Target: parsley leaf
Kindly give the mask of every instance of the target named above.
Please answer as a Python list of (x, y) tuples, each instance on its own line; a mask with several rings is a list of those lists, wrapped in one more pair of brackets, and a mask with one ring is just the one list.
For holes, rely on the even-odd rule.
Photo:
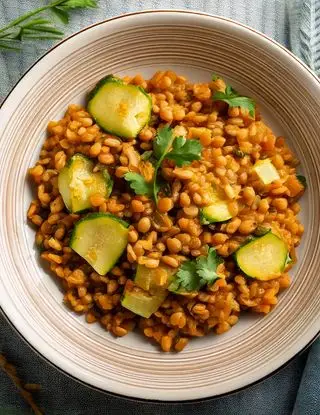
[(125, 180), (129, 182), (130, 187), (134, 190), (136, 194), (141, 195), (146, 195), (151, 197), (153, 193), (153, 184), (151, 183), (146, 182), (146, 181), (143, 176), (137, 173), (131, 172), (129, 172), (124, 175)]
[(240, 158), (244, 158), (246, 155), (247, 154), (238, 148), (234, 148), (233, 153), (236, 156)]
[[(154, 198), (157, 204), (157, 196), (158, 192), (157, 187), (158, 171), (161, 165), (162, 161), (166, 158), (174, 160), (179, 167), (189, 163), (194, 160), (199, 160), (201, 156), (202, 144), (196, 140), (187, 140), (182, 137), (173, 138), (172, 128), (166, 126), (158, 130), (156, 139), (154, 142), (153, 147), (154, 155), (158, 160), (155, 166), (154, 181)], [(172, 147), (170, 152), (171, 145)]]
[(157, 203), (157, 196), (160, 189), (160, 185), (157, 181), (158, 177), (158, 171), (160, 167), (162, 162), (170, 148), (172, 143), (173, 137), (172, 130), (168, 125), (158, 130), (156, 138), (153, 144), (153, 149), (154, 155), (158, 161), (155, 165), (154, 177), (153, 184), (153, 194), (155, 202)]
[(141, 160), (146, 161), (150, 159), (153, 153), (151, 150), (149, 151), (145, 151), (141, 156)]
[(181, 266), (176, 274), (173, 282), (169, 285), (169, 290), (173, 292), (184, 291), (195, 291), (199, 289), (199, 279), (196, 270), (197, 265), (195, 259), (190, 261), (185, 261)]
[(220, 278), (216, 272), (217, 268), (219, 264), (223, 263), (223, 259), (219, 256), (214, 248), (210, 248), (207, 256), (199, 256), (196, 261), (196, 265), (197, 273), (200, 278), (199, 282), (200, 288), (206, 284), (211, 285), (219, 278)]
[(305, 177), (306, 176), (300, 175), (296, 175), (296, 177), (303, 186), (305, 189), (307, 186), (307, 181)]
[(250, 115), (254, 118), (255, 112), (255, 103), (253, 99), (248, 97), (240, 96), (237, 91), (233, 89), (230, 85), (227, 85), (225, 91), (225, 92), (218, 91), (217, 90), (213, 96), (213, 101), (219, 100), (225, 102), (231, 107), (240, 107), (248, 110)]
[(176, 165), (180, 167), (184, 165), (188, 164), (194, 160), (198, 160), (201, 158), (202, 144), (197, 140), (188, 140), (183, 137), (174, 137), (173, 135), (172, 128), (168, 126), (158, 129), (156, 138), (153, 143), (153, 154), (149, 151), (145, 152), (141, 157), (142, 160), (150, 160), (154, 166), (153, 182), (147, 183), (142, 176), (136, 173), (128, 173), (124, 176), (126, 180), (130, 182), (130, 187), (138, 194), (144, 194), (153, 197), (157, 204), (157, 196), (160, 190), (163, 186), (158, 174), (161, 164), (165, 158), (175, 161)]
[(221, 79), (219, 75), (215, 74), (212, 74), (212, 81), (218, 81), (216, 80)]
[(202, 147), (201, 143), (197, 140), (186, 139), (183, 137), (176, 137), (173, 142), (172, 146), (172, 150), (166, 155), (166, 158), (174, 161), (178, 167), (181, 167), (188, 164), (194, 160), (199, 160), (201, 157), (201, 153)]
[(171, 145), (173, 139), (172, 134), (172, 130), (168, 125), (158, 130), (157, 134), (156, 139), (153, 144), (153, 148), (154, 156), (159, 160), (163, 159), (164, 156), (168, 151)]
[(210, 248), (207, 256), (201, 256), (194, 260), (187, 261), (183, 263), (176, 274), (174, 279), (168, 287), (169, 291), (178, 293), (179, 292), (187, 291), (187, 292), (200, 290), (204, 285), (211, 285), (219, 278), (220, 278), (216, 271), (219, 264), (223, 263), (223, 259), (217, 254), (215, 249)]

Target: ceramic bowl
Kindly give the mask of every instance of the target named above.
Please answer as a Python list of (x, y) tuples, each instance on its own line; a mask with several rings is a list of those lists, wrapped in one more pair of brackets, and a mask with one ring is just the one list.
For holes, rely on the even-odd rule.
[[(23, 77), (3, 103), (0, 113), (0, 276), (1, 307), (4, 313), (27, 342), (51, 363), (76, 379), (105, 391), (137, 398), (171, 401), (191, 400), (214, 396), (237, 390), (261, 379), (288, 362), (317, 336), (320, 328), (319, 240), (320, 156), (320, 83), (314, 74), (301, 62), (284, 48), (264, 35), (231, 20), (196, 12), (174, 11), (148, 11), (113, 18), (85, 29), (60, 43), (36, 63)], [(278, 135), (284, 135), (301, 161), (303, 174), (307, 177), (308, 189), (302, 200), (301, 219), (305, 227), (305, 233), (298, 251), (299, 261), (291, 273), (293, 280), (291, 287), (281, 294), (277, 307), (268, 316), (242, 316), (239, 323), (229, 332), (219, 336), (212, 335), (194, 340), (181, 354), (167, 354), (159, 351), (137, 332), (116, 339), (97, 325), (90, 325), (63, 306), (63, 295), (54, 279), (39, 262), (34, 245), (34, 231), (26, 222), (26, 212), (32, 196), (32, 190), (26, 176), (27, 170), (36, 161), (45, 136), (47, 121), (62, 116), (68, 104), (83, 102), (86, 93), (103, 76), (110, 73), (119, 75), (141, 73), (147, 77), (157, 70), (170, 68), (194, 81), (208, 80), (213, 72), (220, 74), (242, 92), (254, 97), (261, 107), (265, 118)]]

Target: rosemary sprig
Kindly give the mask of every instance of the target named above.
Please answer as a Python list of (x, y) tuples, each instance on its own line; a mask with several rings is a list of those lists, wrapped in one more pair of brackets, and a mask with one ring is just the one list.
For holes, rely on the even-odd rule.
[(25, 40), (35, 40), (62, 39), (64, 32), (56, 28), (54, 22), (48, 19), (47, 13), (50, 12), (64, 24), (69, 23), (69, 12), (73, 9), (84, 9), (97, 7), (97, 0), (56, 0), (46, 5), (33, 10), (19, 17), (0, 29), (0, 50), (20, 50), (21, 42)]

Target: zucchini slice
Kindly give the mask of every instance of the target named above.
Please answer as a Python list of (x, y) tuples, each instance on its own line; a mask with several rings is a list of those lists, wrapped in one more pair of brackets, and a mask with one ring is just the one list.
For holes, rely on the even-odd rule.
[(106, 168), (103, 168), (101, 171), (93, 173), (94, 162), (82, 154), (75, 154), (71, 158), (66, 166), (60, 171), (58, 178), (58, 185), (60, 194), (61, 194), (65, 204), (69, 211), (76, 213), (82, 212), (91, 207), (90, 198), (91, 195), (98, 193), (106, 198), (111, 194), (113, 182)]
[(136, 273), (134, 281), (136, 285), (145, 290), (153, 294), (159, 291), (167, 288), (171, 281), (173, 275), (176, 271), (176, 269), (167, 266), (163, 266), (153, 269), (147, 268), (146, 266), (139, 264)]
[(127, 246), (128, 236), (128, 224), (114, 215), (102, 213), (93, 213), (80, 220), (76, 223), (70, 239), (70, 247), (88, 262), (98, 274), (105, 275), (115, 264)]
[(228, 204), (228, 200), (224, 197), (223, 192), (218, 190), (219, 189), (214, 188), (211, 195), (212, 203), (201, 210), (201, 220), (202, 224), (206, 224), (218, 222), (223, 222), (228, 220), (232, 218), (232, 215), (229, 209)]
[(272, 183), (272, 182), (280, 179), (279, 173), (272, 163), (273, 162), (269, 159), (263, 159), (265, 160), (261, 160), (257, 161), (253, 167), (253, 169), (257, 174), (263, 183), (267, 185), (268, 184)]
[(240, 269), (248, 276), (259, 280), (266, 281), (279, 277), (284, 270), (287, 262), (288, 252), (287, 246), (283, 240), (272, 232), (269, 232), (263, 236), (257, 238), (239, 248), (235, 253), (235, 259)]
[(142, 88), (134, 85), (127, 85), (120, 79), (116, 78), (112, 75), (109, 75), (100, 80), (94, 90), (89, 94), (87, 107), (88, 111), (99, 125), (106, 131), (121, 137), (129, 138), (136, 137), (139, 132), (149, 121), (151, 114), (152, 101), (150, 95), (145, 92)]
[(152, 295), (146, 291), (134, 284), (134, 281), (128, 280), (126, 284), (123, 297), (121, 301), (122, 306), (126, 308), (134, 313), (143, 317), (148, 318), (155, 312), (156, 312), (167, 296), (168, 292), (167, 290), (161, 290), (156, 295)]

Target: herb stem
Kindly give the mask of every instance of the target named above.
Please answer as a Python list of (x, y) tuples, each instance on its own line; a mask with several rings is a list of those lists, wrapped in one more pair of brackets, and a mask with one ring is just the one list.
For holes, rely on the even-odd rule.
[(172, 145), (173, 139), (174, 139), (173, 134), (171, 138), (169, 141), (165, 151), (162, 154), (155, 166), (153, 184), (153, 191), (154, 199), (157, 206), (158, 200), (158, 196), (157, 198), (158, 191), (157, 186), (156, 188), (158, 169), (159, 170), (160, 167), (162, 162), (166, 156), (168, 152), (168, 151)]
[(45, 6), (43, 6), (27, 13), (19, 17), (11, 22), (6, 26), (0, 29), (0, 33), (1, 33), (17, 25), (33, 16), (53, 7), (59, 6), (61, 4), (66, 0), (57, 0)]

